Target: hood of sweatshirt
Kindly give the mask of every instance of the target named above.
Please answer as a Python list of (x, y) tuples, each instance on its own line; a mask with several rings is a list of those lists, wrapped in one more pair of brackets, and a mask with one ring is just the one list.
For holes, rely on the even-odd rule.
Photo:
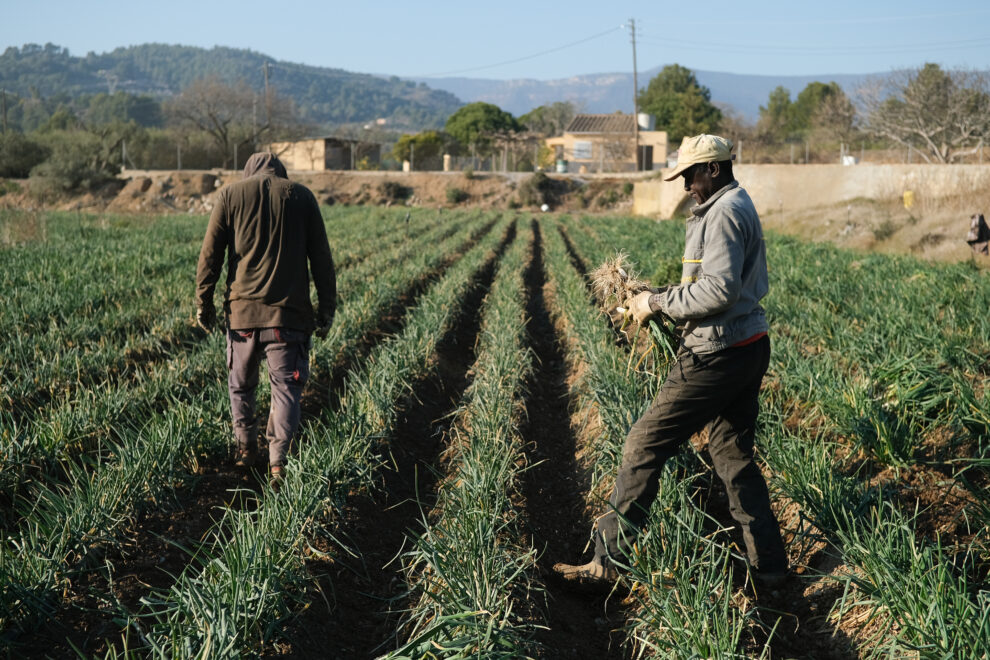
[(281, 161), (273, 154), (269, 152), (258, 152), (251, 155), (244, 166), (243, 173), (243, 177), (246, 178), (260, 174), (267, 174), (276, 176), (282, 178), (288, 178), (286, 170)]

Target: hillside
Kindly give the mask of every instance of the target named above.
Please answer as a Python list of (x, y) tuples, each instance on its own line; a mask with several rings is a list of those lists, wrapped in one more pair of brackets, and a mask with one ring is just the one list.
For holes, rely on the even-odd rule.
[(229, 82), (243, 80), (258, 91), (264, 88), (263, 64), (270, 63), (270, 83), (278, 93), (293, 99), (303, 120), (316, 125), (362, 122), (384, 117), (401, 126), (423, 128), (439, 126), (462, 104), (453, 94), (407, 80), (279, 61), (253, 50), (216, 47), (209, 49), (177, 45), (149, 44), (119, 48), (107, 53), (90, 53), (81, 57), (71, 55), (68, 50), (52, 44), (43, 46), (28, 44), (21, 48), (9, 47), (0, 56), (0, 87), (21, 97), (65, 95), (72, 97), (84, 94), (120, 90), (132, 93), (167, 97), (177, 93), (196, 79), (213, 75)]

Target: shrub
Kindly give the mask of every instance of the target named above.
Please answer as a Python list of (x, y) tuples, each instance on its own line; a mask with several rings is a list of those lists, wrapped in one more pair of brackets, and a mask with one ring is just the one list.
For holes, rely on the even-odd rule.
[(8, 193), (20, 192), (21, 188), (15, 181), (8, 181), (0, 180), (0, 197)]
[(463, 174), (466, 180), (473, 180), (475, 177), (474, 169), (470, 168), (466, 168), (463, 170)]
[(448, 203), (457, 204), (467, 200), (469, 198), (469, 194), (462, 189), (456, 187), (448, 186), (446, 190), (446, 199)]
[(45, 141), (50, 149), (49, 157), (31, 170), (31, 193), (37, 197), (48, 198), (69, 191), (78, 189), (91, 190), (113, 178), (112, 173), (98, 166), (101, 143), (99, 138), (91, 133), (80, 131), (55, 131), (45, 136)]
[(599, 207), (609, 207), (614, 205), (618, 202), (619, 196), (618, 192), (614, 189), (609, 189), (600, 195), (596, 200)]
[(555, 181), (542, 172), (537, 172), (522, 182), (517, 191), (517, 197), (522, 206), (539, 206), (545, 203), (555, 205), (561, 192), (566, 191), (568, 185), (566, 181)]
[(0, 136), (0, 177), (9, 178), (26, 178), (32, 169), (44, 161), (50, 153), (48, 149), (42, 145), (18, 132), (10, 132)]
[(411, 188), (394, 181), (387, 180), (378, 185), (378, 192), (385, 202), (395, 202), (405, 200), (411, 196), (412, 192)]
[(885, 219), (878, 225), (872, 229), (875, 240), (882, 241), (891, 237), (898, 229), (897, 225), (889, 219)]
[(624, 196), (628, 196), (632, 194), (634, 190), (634, 184), (631, 182), (624, 182), (622, 189), (622, 193)]

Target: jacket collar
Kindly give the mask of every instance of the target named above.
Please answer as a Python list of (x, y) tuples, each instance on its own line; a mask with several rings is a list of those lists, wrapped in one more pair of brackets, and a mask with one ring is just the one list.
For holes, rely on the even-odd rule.
[(729, 191), (738, 187), (739, 186), (738, 181), (733, 180), (714, 193), (707, 201), (692, 208), (691, 211), (696, 217), (703, 217), (714, 204), (717, 200)]

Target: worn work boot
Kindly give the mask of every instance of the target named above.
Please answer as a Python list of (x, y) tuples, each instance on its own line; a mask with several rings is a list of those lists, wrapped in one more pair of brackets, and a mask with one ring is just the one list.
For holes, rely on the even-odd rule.
[(249, 468), (255, 465), (257, 458), (257, 450), (249, 448), (237, 448), (235, 451), (235, 466), (242, 468)]
[(754, 591), (758, 600), (772, 600), (778, 598), (787, 585), (788, 581), (791, 576), (790, 572), (786, 570), (774, 571), (766, 571), (752, 570), (753, 584)]
[(593, 593), (607, 593), (613, 589), (618, 579), (618, 573), (614, 567), (604, 565), (595, 560), (582, 565), (572, 565), (561, 563), (554, 565), (552, 575), (553, 579), (566, 587), (580, 592)]
[(285, 476), (285, 470), (284, 466), (278, 465), (272, 465), (270, 468), (269, 482), (274, 492), (278, 492), (283, 484)]

